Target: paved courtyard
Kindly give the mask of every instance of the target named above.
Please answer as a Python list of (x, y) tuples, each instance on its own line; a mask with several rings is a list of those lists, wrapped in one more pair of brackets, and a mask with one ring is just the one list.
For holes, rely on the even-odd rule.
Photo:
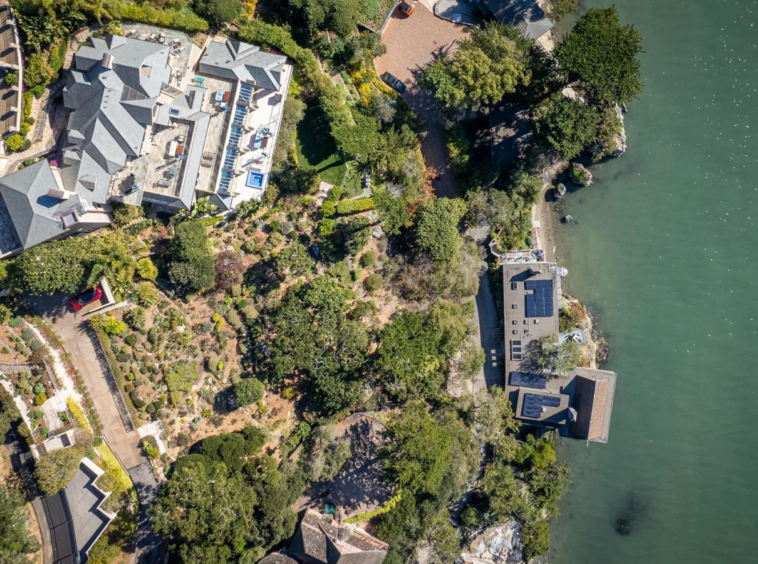
[(377, 73), (389, 72), (406, 84), (407, 89), (403, 96), (408, 102), (413, 110), (427, 120), (426, 134), (422, 141), (422, 151), (427, 167), (433, 168), (439, 176), (433, 183), (437, 196), (454, 197), (458, 194), (458, 189), (450, 171), (443, 124), (430, 94), (417, 85), (417, 81), (423, 68), (443, 53), (451, 53), (455, 51), (457, 41), (466, 37), (470, 29), (463, 25), (455, 24), (437, 17), (423, 4), (419, 2), (413, 15), (407, 18), (396, 8), (382, 35), (382, 40), (387, 48), (387, 53), (375, 61)]

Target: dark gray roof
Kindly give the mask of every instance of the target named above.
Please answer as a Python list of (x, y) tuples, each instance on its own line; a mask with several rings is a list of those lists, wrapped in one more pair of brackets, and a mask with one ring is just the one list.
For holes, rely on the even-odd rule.
[(261, 51), (259, 47), (234, 40), (229, 40), (223, 43), (214, 41), (209, 43), (199, 63), (198, 69), (202, 73), (231, 80), (237, 80), (253, 84), (257, 87), (275, 91), (279, 89), (281, 81), (281, 72), (286, 60), (285, 56), (272, 54)]
[(3, 197), (0, 196), (0, 257), (21, 249), (21, 244), (11, 218)]
[(553, 28), (553, 24), (547, 17), (545, 13), (535, 0), (482, 0), (486, 6), (497, 20), (506, 25), (516, 26), (524, 36), (533, 39), (537, 39)]
[(59, 207), (61, 200), (47, 195), (48, 190), (57, 186), (47, 159), (0, 179), (0, 192), (22, 248), (26, 249), (60, 235), (64, 230), (61, 219), (56, 215), (60, 213)]

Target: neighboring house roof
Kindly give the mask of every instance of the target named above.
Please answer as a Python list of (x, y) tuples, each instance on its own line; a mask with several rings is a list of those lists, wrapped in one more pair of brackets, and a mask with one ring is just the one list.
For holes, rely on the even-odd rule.
[(25, 249), (58, 236), (65, 230), (59, 216), (61, 200), (48, 196), (48, 189), (58, 188), (47, 160), (43, 160), (13, 174), (0, 178), (0, 192), (21, 246)]
[(258, 564), (297, 564), (297, 561), (292, 558), (286, 555), (278, 553), (273, 553), (265, 556)]
[(570, 431), (577, 437), (591, 441), (607, 443), (608, 438), (615, 392), (616, 374), (612, 372), (596, 370), (577, 368), (575, 382), (576, 389), (575, 396), (575, 405), (577, 412), (577, 421), (570, 423)]
[(290, 545), (289, 552), (297, 559), (306, 564), (381, 564), (385, 559), (388, 548), (387, 544), (371, 536), (360, 528), (350, 525), (338, 526), (330, 515), (322, 515), (313, 509), (307, 509)]
[(482, 0), (486, 6), (497, 20), (506, 25), (512, 25), (518, 28), (523, 35), (532, 39), (537, 39), (553, 28), (553, 24), (547, 17), (545, 13), (535, 0)]
[(200, 60), (198, 69), (202, 73), (221, 77), (232, 80), (237, 80), (253, 84), (257, 87), (275, 91), (279, 89), (281, 81), (281, 72), (286, 61), (286, 57), (282, 55), (275, 55), (261, 51), (259, 47), (234, 40), (229, 40), (224, 43), (213, 41), (209, 44)]

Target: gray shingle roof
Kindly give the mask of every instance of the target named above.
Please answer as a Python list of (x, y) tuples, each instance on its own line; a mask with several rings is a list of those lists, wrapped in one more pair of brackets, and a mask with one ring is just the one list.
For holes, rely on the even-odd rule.
[(46, 241), (59, 235), (64, 231), (62, 222), (59, 217), (55, 217), (59, 212), (58, 206), (62, 201), (47, 195), (48, 190), (57, 186), (47, 159), (0, 179), (0, 192), (14, 227), (21, 246), (25, 249)]
[(482, 0), (486, 6), (497, 20), (506, 25), (511, 25), (517, 27), (523, 35), (532, 39), (537, 39), (553, 28), (553, 24), (547, 17), (545, 13), (535, 0)]
[(280, 76), (282, 68), (286, 61), (286, 57), (263, 52), (256, 46), (234, 40), (229, 40), (224, 43), (214, 41), (210, 42), (199, 63), (199, 71), (204, 74), (251, 83), (260, 88), (271, 90), (278, 90), (280, 85)]
[(16, 251), (22, 247), (11, 218), (3, 197), (0, 196), (0, 256)]

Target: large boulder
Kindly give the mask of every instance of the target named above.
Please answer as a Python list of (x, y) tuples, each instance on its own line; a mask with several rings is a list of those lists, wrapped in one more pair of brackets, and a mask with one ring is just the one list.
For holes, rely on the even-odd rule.
[(554, 192), (554, 198), (556, 201), (560, 201), (566, 193), (568, 191), (563, 183), (560, 183), (555, 187)]
[(582, 186), (590, 186), (593, 182), (593, 177), (590, 171), (588, 170), (582, 165), (578, 163), (572, 163), (569, 171), (569, 175), (572, 181), (576, 184)]

